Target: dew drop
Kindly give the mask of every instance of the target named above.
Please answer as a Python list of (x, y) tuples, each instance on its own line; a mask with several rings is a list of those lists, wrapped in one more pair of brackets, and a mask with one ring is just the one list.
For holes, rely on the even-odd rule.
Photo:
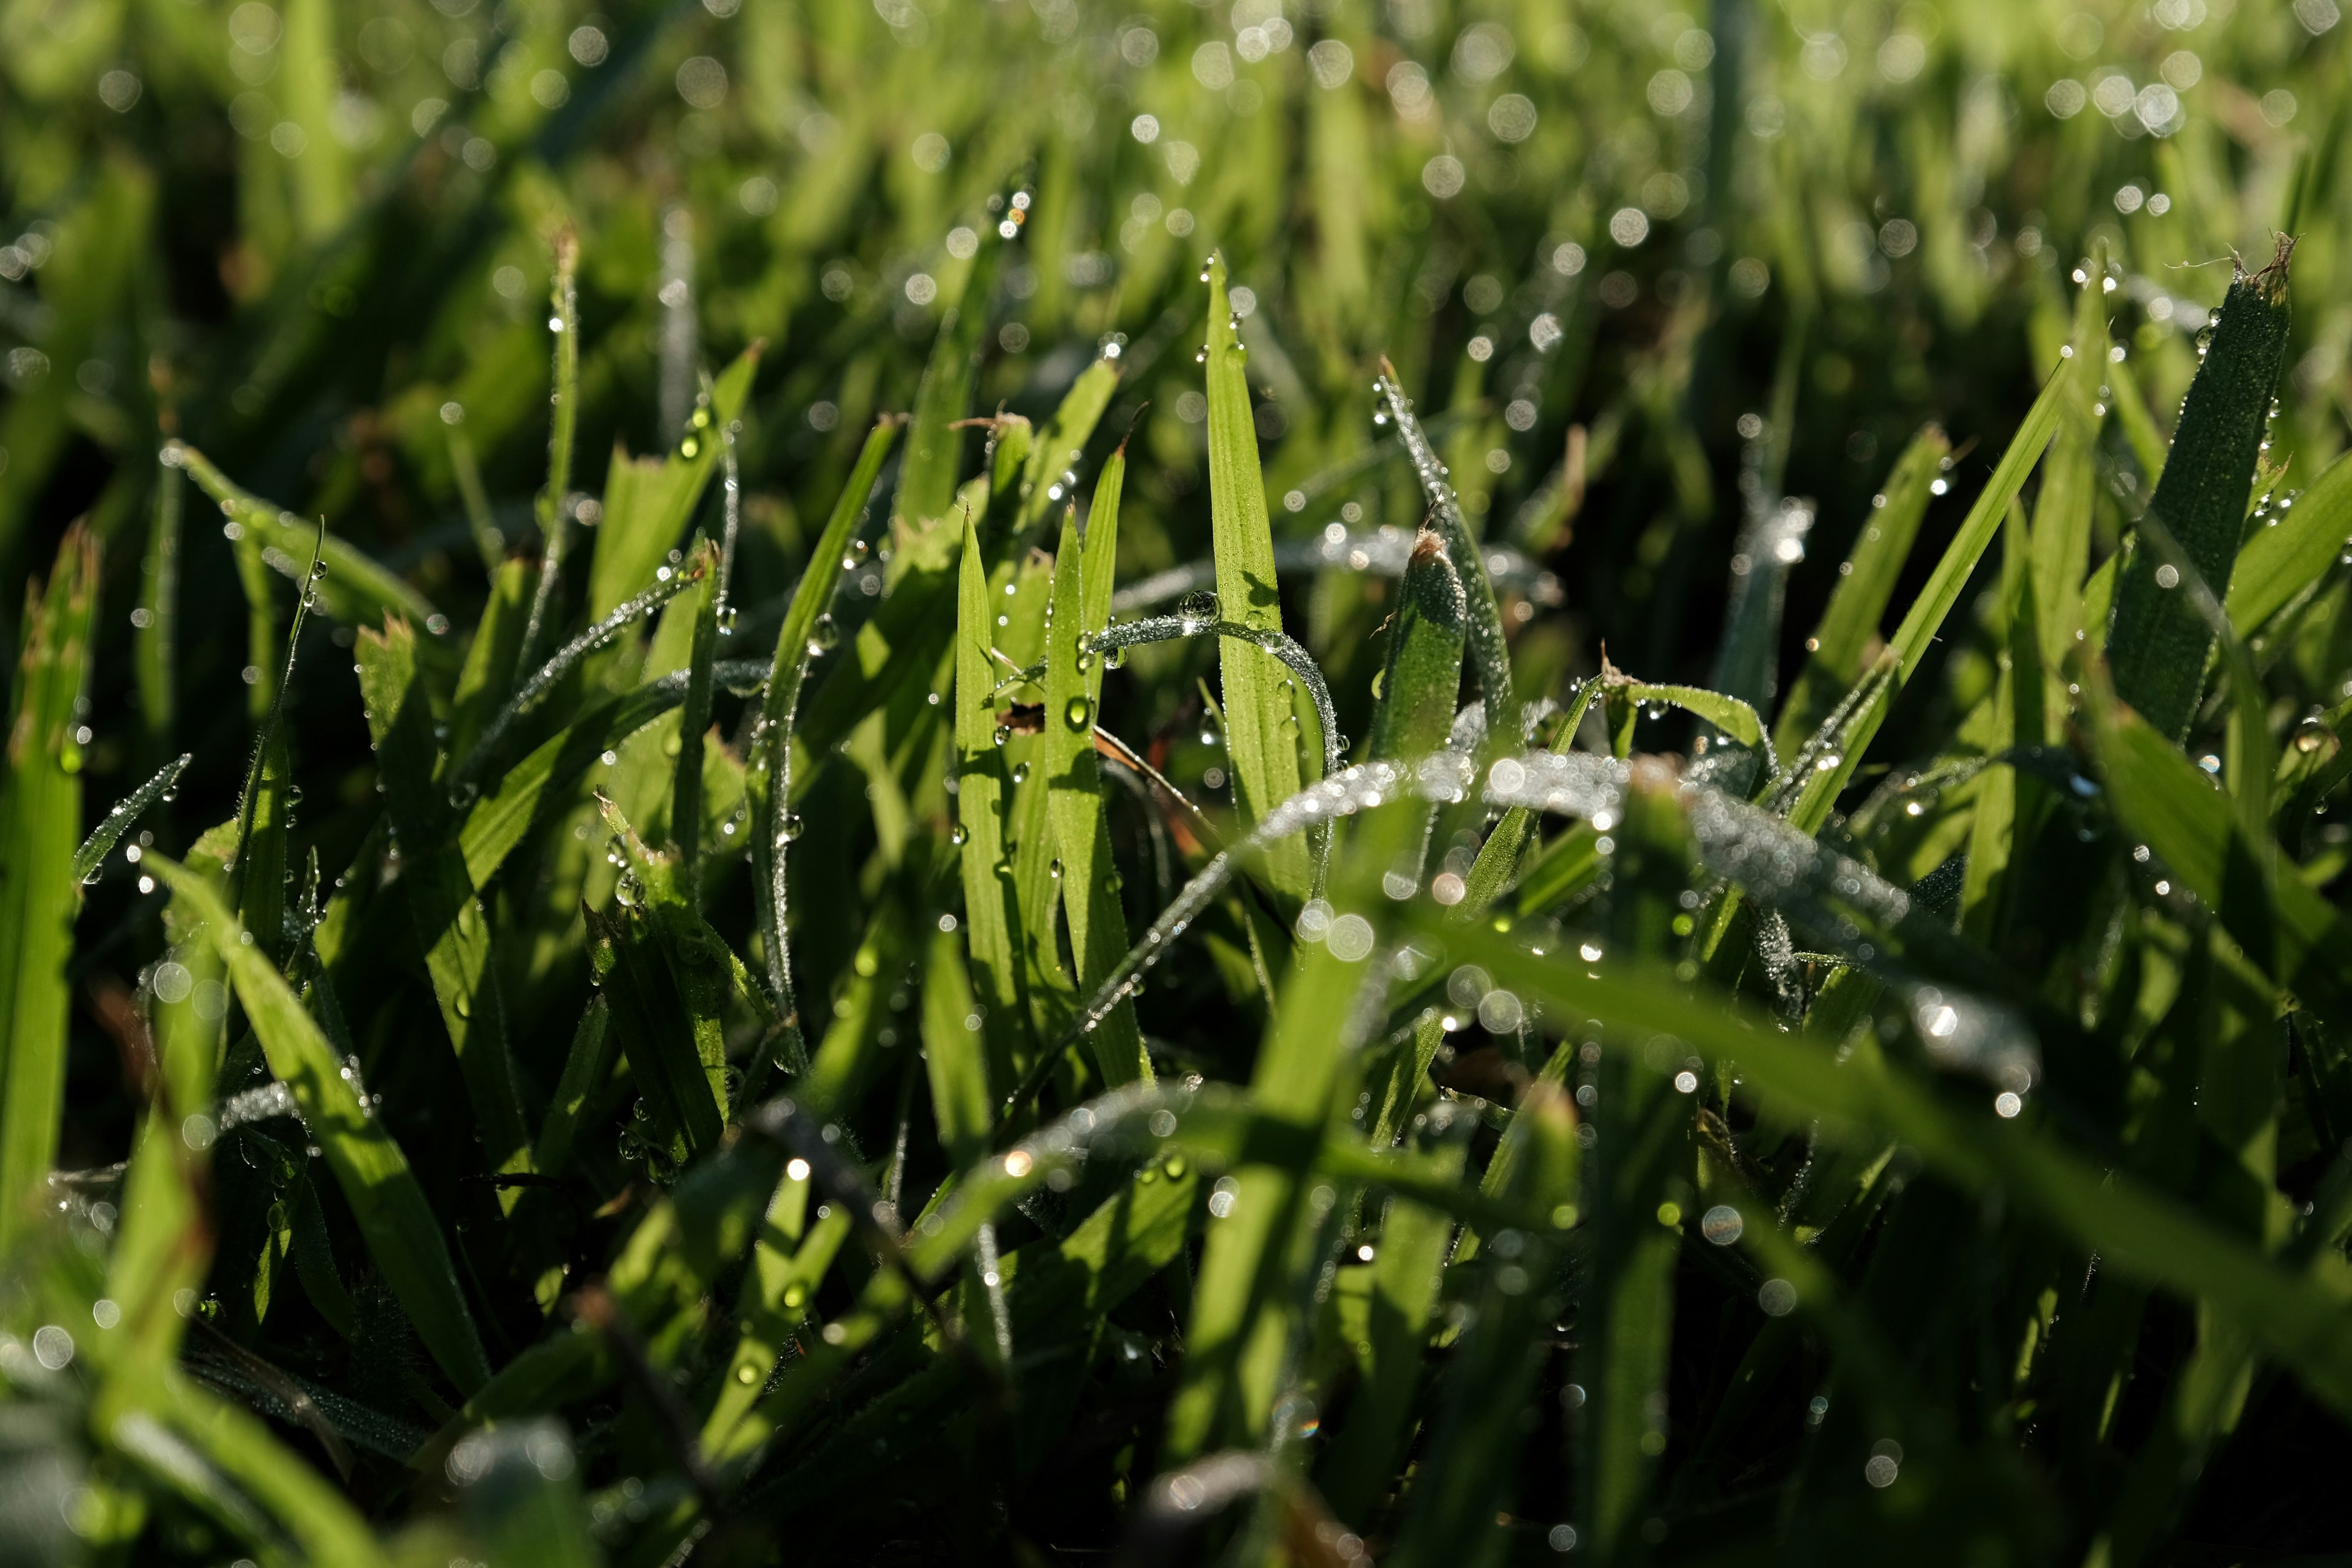
[(1013, 783), (1017, 786), (1025, 782), (1030, 774), (1030, 765), (1025, 761), (1013, 766), (1011, 776)]
[(1066, 708), (1065, 717), (1069, 727), (1075, 730), (1083, 730), (1088, 727), (1092, 715), (1092, 703), (1084, 695), (1071, 697)]
[(812, 628), (808, 643), (809, 652), (814, 655), (828, 651), (837, 644), (839, 633), (830, 612), (819, 614)]
[(970, 836), (968, 828), (960, 821), (951, 831), (950, 839), (953, 845), (961, 846), (968, 842)]

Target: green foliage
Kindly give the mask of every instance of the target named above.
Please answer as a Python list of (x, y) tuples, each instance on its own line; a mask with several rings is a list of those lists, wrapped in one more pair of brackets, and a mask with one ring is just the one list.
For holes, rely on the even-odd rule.
[(1509, 0), (625, 5), (0, 4), (0, 542), (16, 653), (0, 792), (0, 1557), (11, 1562), (652, 1564), (1108, 1557), (1141, 1563), (2192, 1564), (2337, 1553), (2352, 1421), (2352, 172), (2334, 4), (1648, 8)]

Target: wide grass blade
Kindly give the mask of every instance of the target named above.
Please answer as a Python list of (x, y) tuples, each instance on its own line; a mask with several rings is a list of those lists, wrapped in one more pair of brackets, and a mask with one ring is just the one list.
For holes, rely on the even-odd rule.
[[(2283, 235), (2269, 267), (2234, 278), (2186, 400), (2164, 474), (2148, 506), (2215, 593), (2227, 596), (2287, 341), (2289, 263), (2294, 242)], [(2177, 741), (2186, 731), (2204, 683), (2214, 633), (2178, 591), (2178, 569), (2140, 549), (2118, 577), (2107, 651), (2118, 698), (2137, 708), (2159, 733)]]

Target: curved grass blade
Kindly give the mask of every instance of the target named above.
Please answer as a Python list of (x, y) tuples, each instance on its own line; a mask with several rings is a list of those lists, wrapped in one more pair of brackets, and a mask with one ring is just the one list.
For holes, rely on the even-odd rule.
[(194, 755), (184, 753), (118, 803), (77, 850), (72, 862), (73, 880), (85, 884), (94, 880), (103, 861), (137, 819), (158, 801), (169, 798)]
[(174, 1366), (142, 1367), (139, 1375), (110, 1380), (93, 1412), (93, 1426), (109, 1446), (270, 1557), (280, 1555), (279, 1531), (303, 1559), (373, 1568), (389, 1564), (366, 1521), (343, 1495), (274, 1437), (258, 1418), (198, 1388)]
[[(398, 576), (349, 543), (328, 533), (316, 550), (328, 570), (317, 586), (324, 610), (338, 621), (352, 627), (377, 624), (387, 615), (396, 614), (424, 624), (440, 620), (433, 605)], [(163, 461), (185, 471), (218, 505), (224, 516), (259, 540), (261, 559), (289, 578), (299, 579), (312, 550), (316, 525), (264, 501), (235, 485), (197, 449), (177, 439), (165, 444)]]
[(379, 1268), (436, 1362), (462, 1392), (469, 1394), (488, 1377), (489, 1369), (436, 1218), (397, 1143), (364, 1104), (336, 1052), (275, 966), (248, 943), (229, 907), (203, 878), (163, 856), (148, 861), (217, 950), (275, 1076), (289, 1087), (310, 1135), (319, 1144)]
[[(2287, 341), (2289, 263), (2294, 241), (2281, 235), (2272, 264), (2252, 275), (2240, 269), (2223, 303), (2208, 348), (2186, 399), (2164, 475), (2149, 504), (2209, 586), (2226, 596)], [(2136, 552), (2118, 578), (2107, 649), (2116, 695), (2142, 714), (2159, 733), (2177, 741), (2187, 729), (2205, 679), (2214, 635), (2203, 618), (2176, 592), (2178, 570), (2143, 549)]]

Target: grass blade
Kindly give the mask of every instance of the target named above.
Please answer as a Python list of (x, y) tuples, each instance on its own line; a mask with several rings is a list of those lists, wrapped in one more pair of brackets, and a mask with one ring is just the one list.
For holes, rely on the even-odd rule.
[(229, 907), (205, 880), (178, 863), (155, 855), (148, 861), (218, 952), (275, 1076), (289, 1087), (311, 1137), (318, 1143), (367, 1242), (371, 1256), (405, 1310), (433, 1359), (461, 1392), (469, 1394), (488, 1377), (489, 1369), (437, 1222), (398, 1145), (361, 1100), (338, 1054), (278, 970), (244, 936)]
[(1010, 1068), (1024, 1061), (1028, 1054), (1019, 956), (1013, 934), (1017, 913), (1006, 844), (1011, 800), (998, 734), (994, 692), (997, 675), (991, 654), (996, 613), (975, 523), (969, 516), (964, 520), (955, 641), (954, 726), (957, 778), (956, 811), (968, 951), (992, 1061)]
[(142, 813), (173, 792), (194, 754), (184, 754), (117, 804), (82, 842), (73, 857), (71, 871), (75, 882), (86, 884), (96, 876), (104, 859)]
[(1837, 721), (1824, 756), (1832, 765), (1801, 773), (1801, 790), (1788, 812), (1790, 821), (1807, 833), (1821, 828), (1878, 730), (1895, 695), (1911, 677), (1956, 603), (2009, 507), (2055, 433), (2073, 376), (2083, 372), (2069, 361), (2051, 376), (1925, 586), (1903, 618), (1884, 657), (1885, 678), (1866, 672), (1855, 688), (1861, 699)]
[(177, 718), (178, 685), (175, 667), (178, 643), (180, 556), (185, 489), (183, 469), (166, 457), (158, 457), (154, 517), (142, 564), (141, 601), (132, 620), (137, 634), (134, 644), (134, 679), (152, 758), (167, 753)]
[[(1083, 546), (1073, 517), (1066, 517), (1056, 555), (1054, 589), (1055, 623), (1048, 636), (1044, 723), (1037, 763), (1045, 774), (1060, 894), (1080, 992), (1091, 992), (1106, 980), (1129, 946), (1129, 934), (1113, 857), (1093, 737), (1102, 683), (1102, 655), (1087, 651), (1108, 617), (1125, 467), (1123, 451), (1108, 464), (1095, 489)], [(1106, 1082), (1113, 1086), (1153, 1076), (1131, 1004), (1123, 1001), (1097, 1026), (1089, 1043)]]
[(1415, 759), (1441, 748), (1450, 732), (1460, 688), (1467, 603), (1460, 579), (1438, 533), (1424, 528), (1418, 535), (1389, 635), (1388, 651), (1366, 756), (1373, 759)]
[[(509, 1048), (502, 996), (492, 957), (490, 925), (475, 892), (436, 775), (441, 771), (429, 696), (415, 661), (415, 635), (404, 623), (394, 622), (381, 633), (363, 630), (357, 643), (361, 685), (387, 810), (405, 868), (403, 878), (412, 926), (425, 960), (442, 1021), (460, 1068), (486, 1161), (492, 1171), (516, 1175), (530, 1171), (530, 1144)], [(522, 1189), (501, 1188), (501, 1204), (510, 1212)]]
[(2230, 579), (2225, 601), (2231, 622), (2241, 636), (2248, 636), (2314, 583), (2337, 558), (2352, 535), (2352, 456), (2339, 456), (2297, 496), (2246, 539)]
[(1518, 735), (1517, 706), (1500, 611), (1478, 542), (1470, 536), (1455, 495), (1409, 399), (1405, 397), (1393, 368), (1384, 360), (1376, 389), (1412, 465), (1429, 510), (1427, 523), (1438, 532), (1461, 579), (1466, 601), (1465, 636), (1473, 668), (1478, 676), (1490, 737), (1513, 738)]
[[(1277, 578), (1242, 345), (1229, 303), (1223, 258), (1210, 257), (1206, 367), (1209, 484), (1221, 618), (1265, 632), (1283, 631)], [(1221, 643), (1221, 696), (1236, 800), (1248, 821), (1256, 822), (1297, 791), (1300, 781), (1296, 718), (1285, 691), (1286, 680), (1276, 662), (1257, 647), (1230, 637)], [(1304, 897), (1310, 878), (1303, 842), (1272, 846), (1265, 873), (1274, 887)]]
[(47, 584), (37, 595), (30, 587), (0, 785), (0, 1246), (2, 1253), (43, 1197), (56, 1153), (66, 1079), (68, 994), (66, 972), (79, 892), (72, 863), (81, 813), (79, 705), (88, 681), (100, 563), (97, 541), (84, 528), (68, 529)]
[[(2289, 332), (2288, 273), (2294, 241), (2282, 235), (2273, 263), (2259, 272), (2236, 276), (2186, 400), (2164, 475), (2149, 504), (2210, 588), (2226, 596)], [(2161, 734), (2177, 740), (2185, 733), (2204, 683), (2214, 635), (2203, 618), (2176, 592), (2178, 571), (2146, 549), (2136, 552), (2118, 578), (2107, 648), (2116, 695), (2140, 712)]]
[[(654, 580), (669, 551), (678, 544), (722, 454), (719, 430), (741, 417), (762, 348), (755, 342), (718, 376), (706, 401), (696, 407), (687, 434), (667, 455), (633, 458), (616, 447), (609, 470), (593, 559), (589, 565), (587, 614), (592, 621), (603, 621), (641, 584)], [(531, 667), (541, 639), (551, 632), (527, 639), (521, 667)]]
[[(330, 533), (320, 542), (318, 526), (257, 497), (234, 484), (196, 448), (176, 439), (164, 446), (163, 461), (184, 471), (217, 504), (223, 516), (239, 531), (232, 538), (257, 544), (252, 559), (299, 581), (315, 550), (328, 570), (316, 585), (322, 608), (336, 621), (352, 627), (374, 625), (394, 613), (426, 626), (444, 621), (431, 602), (394, 573), (350, 543)], [(268, 674), (275, 633), (256, 643), (253, 660)], [(256, 685), (264, 704), (270, 694), (265, 685)]]
[(1930, 423), (1919, 432), (1899, 457), (1877, 496), (1806, 649), (1806, 659), (1782, 704), (1774, 728), (1775, 748), (1785, 757), (1801, 744), (1859, 678), (1867, 644), (1876, 634), (1951, 446), (1942, 429)]

